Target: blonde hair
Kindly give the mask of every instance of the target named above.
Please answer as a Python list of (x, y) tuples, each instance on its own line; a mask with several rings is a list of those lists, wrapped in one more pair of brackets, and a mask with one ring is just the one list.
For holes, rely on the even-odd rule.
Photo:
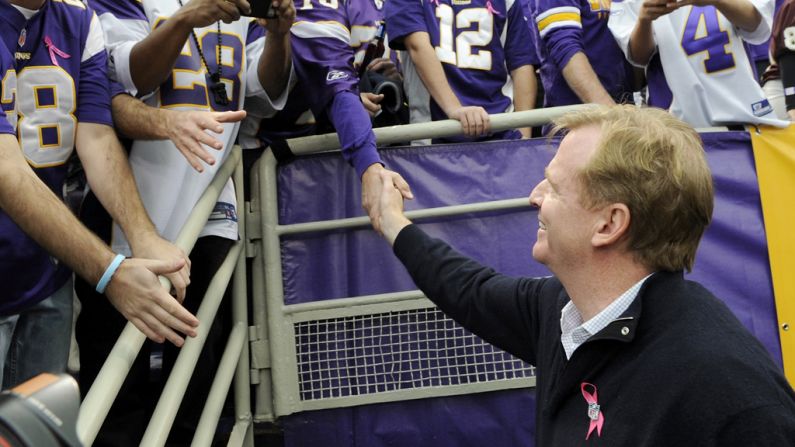
[(595, 124), (602, 131), (596, 152), (590, 161), (578, 174), (583, 193), (584, 206), (591, 208), (612, 203), (623, 203), (630, 209), (630, 224), (627, 236), (628, 247), (639, 262), (654, 270), (672, 271), (692, 269), (698, 244), (711, 219), (714, 203), (712, 176), (707, 164), (700, 137), (693, 128), (661, 109), (620, 106), (592, 106), (563, 116), (553, 121), (555, 127), (553, 134), (565, 129), (570, 130)]

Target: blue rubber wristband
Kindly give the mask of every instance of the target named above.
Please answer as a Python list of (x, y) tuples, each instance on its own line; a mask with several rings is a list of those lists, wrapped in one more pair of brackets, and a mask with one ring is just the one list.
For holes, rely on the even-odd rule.
[(95, 288), (96, 292), (101, 294), (105, 292), (105, 290), (111, 279), (113, 275), (117, 270), (121, 264), (125, 260), (125, 256), (121, 254), (117, 254), (105, 271), (101, 277)]

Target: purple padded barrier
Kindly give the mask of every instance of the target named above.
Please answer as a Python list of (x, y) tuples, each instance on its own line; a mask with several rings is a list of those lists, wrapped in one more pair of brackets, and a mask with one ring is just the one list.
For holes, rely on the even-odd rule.
[[(282, 418), (286, 446), (363, 447), (392, 446), (533, 446), (535, 401), (534, 390), (509, 390), (498, 392), (306, 412)], [(749, 135), (743, 131), (702, 134), (716, 181), (717, 198), (713, 224), (703, 240), (693, 276), (726, 302), (750, 330), (759, 337), (780, 365), (781, 360), (763, 224)], [(404, 148), (381, 150), (388, 167), (401, 173), (411, 185), (417, 199), (407, 204), (407, 209), (424, 208), (527, 196), (532, 188), (543, 176), (543, 169), (554, 153), (546, 139)], [(385, 243), (370, 228), (352, 231), (290, 236), (283, 239), (282, 248), (286, 304), (317, 300), (416, 289)], [(536, 233), (536, 212), (527, 210), (450, 218), (420, 223), (425, 230), (452, 243), (459, 250), (510, 275), (548, 275), (547, 269), (533, 262), (530, 254)], [(279, 207), (281, 224), (361, 215), (359, 185), (355, 175), (337, 153), (300, 158), (279, 168)]]

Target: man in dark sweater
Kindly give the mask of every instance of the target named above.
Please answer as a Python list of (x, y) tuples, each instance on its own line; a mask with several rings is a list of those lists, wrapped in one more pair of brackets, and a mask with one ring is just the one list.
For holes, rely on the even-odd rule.
[(459, 254), (442, 241), (430, 238), (404, 216), (401, 195), (387, 176), (383, 178), (379, 219), (372, 224), (390, 242), (417, 285), (446, 313), (480, 337), (538, 367), (536, 427), (537, 446), (603, 445), (608, 446), (795, 446), (795, 393), (759, 342), (743, 328), (726, 306), (700, 285), (683, 279), (683, 270), (691, 270), (698, 244), (711, 218), (713, 203), (712, 180), (698, 134), (693, 129), (661, 110), (597, 106), (556, 120), (556, 128), (567, 132), (541, 183), (530, 193), (530, 202), (538, 208), (539, 228), (533, 256), (556, 275), (548, 278), (515, 278), (504, 276)]

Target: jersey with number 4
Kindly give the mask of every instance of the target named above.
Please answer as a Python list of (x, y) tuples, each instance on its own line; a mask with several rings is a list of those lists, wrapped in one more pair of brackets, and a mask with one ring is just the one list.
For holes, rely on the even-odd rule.
[[(510, 72), (523, 66), (537, 64), (534, 41), (527, 24), (526, 11), (520, 0), (386, 0), (387, 29), (390, 48), (405, 50), (404, 39), (415, 32), (426, 32), (445, 73), (448, 84), (464, 106), (481, 106), (489, 113), (500, 113), (513, 111), (513, 87)], [(407, 72), (404, 82), (412, 109), (416, 109), (412, 101), (428, 96), (418, 77)], [(446, 115), (434, 100), (430, 99), (430, 120), (448, 119)], [(412, 122), (428, 120), (412, 110)], [(414, 65), (410, 60), (404, 60), (404, 69), (411, 71)]]
[[(10, 115), (16, 121), (18, 141), (25, 157), (40, 178), (60, 197), (67, 172), (66, 162), (74, 149), (77, 124), (86, 122), (112, 125), (107, 70), (107, 59), (100, 25), (95, 13), (78, 0), (49, 0), (37, 11), (19, 9), (7, 2), (0, 2), (0, 37), (4, 45), (13, 55), (16, 74), (16, 116)], [(0, 259), (0, 277), (7, 279), (0, 303), (0, 314), (14, 313), (47, 297), (63, 285), (70, 274), (69, 270), (53, 258), (9, 219), (5, 213), (0, 213), (0, 245), (3, 249)], [(7, 71), (3, 87), (3, 103), (10, 99), (8, 87), (9, 80)]]
[[(230, 24), (220, 22), (220, 34), (216, 22), (204, 28), (194, 28), (195, 40), (192, 35), (187, 39), (170, 75), (155, 92), (143, 98), (150, 106), (180, 110), (228, 111), (241, 109), (246, 96), (259, 95), (268, 106), (273, 106), (258, 80), (257, 64), (264, 45), (263, 39), (249, 40), (249, 28), (259, 26), (250, 20), (241, 19)], [(135, 141), (130, 152), (130, 162), (142, 200), (151, 219), (162, 236), (171, 241), (175, 240), (194, 207), (234, 144), (240, 123), (225, 123), (223, 133), (215, 137), (225, 145), (221, 153), (207, 148), (218, 160), (214, 166), (206, 166), (203, 173), (196, 172), (184, 158), (171, 141)], [(132, 78), (130, 63), (130, 54), (133, 47), (148, 36), (151, 31), (164, 24), (180, 7), (178, 0), (91, 0), (90, 4), (96, 8), (103, 26), (110, 56), (111, 75), (132, 94), (138, 93)], [(231, 239), (237, 239), (237, 219), (234, 190), (230, 179), (201, 235), (215, 235)], [(210, 88), (209, 75), (218, 71), (220, 62), (220, 79), (225, 87), (228, 104), (218, 101)], [(114, 226), (112, 247), (121, 253), (130, 254), (129, 246), (118, 226)], [(200, 50), (209, 68), (209, 73), (200, 55)]]
[[(747, 32), (734, 27), (728, 19), (713, 6), (685, 6), (655, 20), (652, 24), (653, 35), (660, 57), (662, 69), (673, 96), (670, 112), (695, 127), (704, 127), (746, 123), (785, 126), (786, 122), (777, 119), (771, 106), (755, 78), (742, 41), (754, 44), (762, 42), (769, 38), (774, 4), (773, 0), (750, 0), (763, 18), (755, 31)], [(621, 2), (614, 0), (608, 25), (629, 60), (629, 40), (637, 19), (643, 0), (628, 0)]]

